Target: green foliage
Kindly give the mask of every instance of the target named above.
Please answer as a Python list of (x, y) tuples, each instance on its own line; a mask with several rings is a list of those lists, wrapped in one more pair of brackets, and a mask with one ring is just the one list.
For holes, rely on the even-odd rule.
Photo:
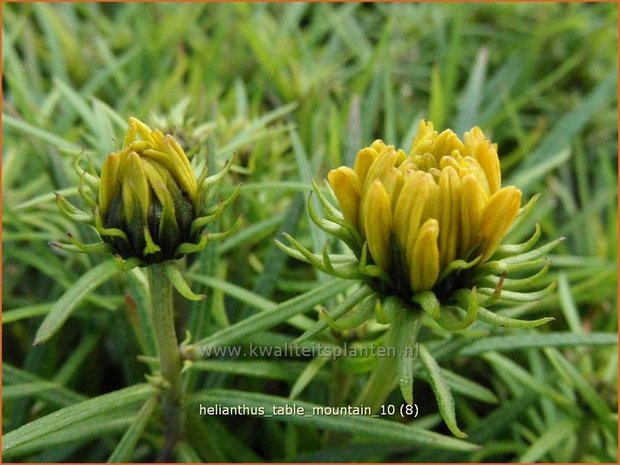
[[(213, 196), (226, 200), (242, 182), (241, 194), (214, 223), (213, 231), (226, 231), (242, 213), (245, 223), (238, 233), (181, 262), (192, 292), (208, 296), (194, 303), (176, 295), (178, 336), (191, 335), (182, 348), (197, 359), (185, 362), (187, 433), (173, 449), (169, 461), (375, 461), (430, 462), (481, 461), (617, 462), (617, 82), (616, 3), (571, 4), (280, 4), (12, 3), (3, 5), (3, 419), (3, 456), (12, 461), (155, 461), (165, 442), (156, 386), (143, 383), (158, 359), (150, 326), (147, 280), (142, 268), (121, 273), (104, 254), (76, 254), (47, 246), (70, 235), (90, 244), (97, 236), (86, 226), (72, 223), (56, 209), (55, 191), (81, 207), (73, 161), (78, 154), (98, 171), (107, 153), (119, 147), (129, 115), (177, 136), (197, 168), (207, 153), (210, 171), (217, 172), (233, 157), (231, 169)], [(477, 322), (457, 336), (424, 319), (418, 335), (423, 355), (401, 369), (420, 415), (400, 417), (402, 398), (396, 383), (384, 406), (395, 406), (395, 413), (376, 418), (345, 416), (281, 417), (200, 415), (199, 406), (339, 406), (354, 405), (378, 360), (371, 356), (272, 355), (294, 343), (331, 354), (382, 345), (386, 327), (375, 321), (352, 330), (327, 330), (329, 316), (345, 315), (352, 301), (362, 307), (368, 294), (346, 280), (337, 280), (285, 255), (274, 241), (287, 232), (320, 257), (327, 237), (309, 222), (305, 203), (314, 179), (320, 184), (329, 169), (351, 162), (357, 150), (377, 138), (406, 147), (422, 116), (460, 133), (477, 124), (498, 144), (505, 184), (517, 184), (527, 197), (542, 194), (532, 213), (510, 233), (509, 243), (525, 242), (538, 221), (544, 244), (565, 237), (554, 250), (544, 285), (558, 284), (558, 289), (537, 302), (511, 302), (496, 313), (503, 318), (556, 318), (537, 329), (501, 329)], [(441, 408), (464, 433), (467, 439), (455, 439), (438, 415)], [(241, 349), (239, 356), (212, 352), (225, 347)], [(251, 349), (273, 352), (248, 357)], [(325, 249), (344, 254), (335, 243)]]

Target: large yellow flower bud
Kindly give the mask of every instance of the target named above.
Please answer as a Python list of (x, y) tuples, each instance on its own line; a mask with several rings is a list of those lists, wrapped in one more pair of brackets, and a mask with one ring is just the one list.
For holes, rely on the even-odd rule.
[[(496, 144), (491, 143), (478, 126), (466, 132), (462, 140), (451, 130), (435, 131), (432, 123), (422, 120), (409, 153), (378, 140), (358, 152), (353, 167), (342, 166), (329, 172), (327, 177), (341, 211), (337, 211), (318, 189), (315, 189), (327, 218), (319, 218), (309, 201), (310, 215), (319, 227), (343, 240), (355, 255), (349, 259), (342, 255), (331, 257), (326, 248), (321, 255), (313, 254), (290, 237), (292, 248), (279, 244), (289, 254), (311, 263), (322, 271), (344, 278), (362, 279), (382, 300), (397, 299), (405, 306), (420, 306), (447, 329), (460, 329), (473, 322), (477, 313), (488, 319), (492, 317), (478, 303), (488, 307), (501, 296), (523, 301), (537, 299), (554, 288), (550, 286), (542, 292), (520, 293), (521, 279), (504, 281), (505, 273), (519, 269), (520, 262), (542, 257), (555, 243), (530, 251), (540, 234), (539, 229), (526, 244), (506, 248), (513, 253), (497, 253), (503, 240), (519, 214), (530, 209), (533, 203), (521, 208), (522, 192), (514, 186), (502, 187), (500, 165)], [(521, 322), (493, 317), (496, 324), (533, 326), (548, 320)], [(459, 321), (446, 315), (459, 308), (467, 313), (467, 317)]]

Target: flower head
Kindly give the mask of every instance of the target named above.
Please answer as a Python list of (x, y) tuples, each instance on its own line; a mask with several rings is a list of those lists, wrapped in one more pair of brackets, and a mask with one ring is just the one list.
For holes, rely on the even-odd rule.
[[(58, 203), (62, 211), (73, 219), (94, 225), (104, 242), (96, 245), (99, 250), (109, 250), (125, 259), (136, 259), (142, 265), (157, 263), (179, 258), (184, 254), (201, 250), (209, 237), (216, 237), (216, 234), (204, 234), (206, 225), (220, 216), (227, 204), (237, 196), (238, 188), (230, 198), (210, 208), (206, 206), (207, 194), (210, 187), (220, 180), (228, 167), (223, 172), (207, 178), (206, 164), (200, 176), (196, 177), (188, 157), (173, 136), (152, 129), (132, 116), (121, 149), (109, 154), (103, 164), (100, 177), (94, 172), (85, 172), (76, 162), (76, 168), (82, 180), (80, 191), (84, 199), (92, 208), (92, 214), (81, 212), (61, 196), (57, 195)], [(73, 246), (67, 248), (87, 251), (95, 246), (83, 244), (72, 238)]]
[[(483, 305), (490, 305), (492, 299), (496, 300), (504, 287), (504, 276), (520, 258), (515, 254), (507, 261), (493, 260), (503, 255), (499, 246), (519, 214), (532, 206), (521, 209), (522, 192), (514, 186), (502, 187), (497, 145), (490, 142), (478, 126), (465, 133), (463, 141), (449, 129), (438, 134), (432, 123), (422, 120), (409, 153), (378, 140), (358, 152), (353, 167), (342, 166), (328, 173), (328, 180), (339, 206), (339, 211), (316, 189), (327, 218), (319, 218), (309, 201), (310, 212), (316, 224), (345, 241), (356, 256), (348, 261), (342, 257), (330, 257), (326, 250), (321, 256), (314, 255), (293, 240), (294, 249), (286, 247), (287, 252), (312, 263), (324, 271), (342, 277), (363, 279), (381, 298), (397, 298), (406, 305), (418, 303), (444, 326), (456, 329), (474, 321), (471, 314), (479, 311), (477, 292), (488, 295)], [(446, 316), (448, 307), (465, 308), (470, 317), (456, 323)], [(533, 246), (539, 234), (538, 229), (534, 239), (516, 251), (524, 252)]]

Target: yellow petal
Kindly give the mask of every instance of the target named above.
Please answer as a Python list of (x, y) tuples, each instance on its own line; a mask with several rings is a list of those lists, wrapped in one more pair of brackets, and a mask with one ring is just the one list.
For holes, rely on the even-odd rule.
[(483, 210), (488, 201), (488, 196), (480, 185), (474, 174), (469, 174), (461, 179), (461, 228), (459, 249), (458, 253), (460, 257), (465, 258), (470, 250), (474, 247), (477, 246), (481, 239), (480, 234), (480, 223)]
[(439, 254), (438, 245), (439, 225), (436, 219), (429, 219), (421, 227), (416, 241), (414, 245), (409, 271), (410, 283), (411, 287), (414, 292), (418, 292), (431, 289), (435, 283), (439, 274)]
[(483, 240), (480, 251), (482, 255), (481, 264), (489, 259), (497, 249), (505, 235), (517, 216), (521, 202), (521, 191), (513, 186), (509, 186), (502, 189), (492, 195), (482, 214), (481, 219), (480, 230)]
[(123, 204), (123, 208), (127, 222), (132, 222), (134, 218), (139, 218), (145, 221), (150, 201), (150, 192), (143, 165), (138, 154), (132, 151), (128, 151), (121, 159), (119, 166), (119, 177), (122, 188)]
[(368, 170), (372, 164), (378, 156), (378, 152), (371, 147), (367, 147), (357, 152), (356, 161), (355, 159), (354, 169), (357, 174), (362, 185), (364, 184)]
[(464, 150), (464, 145), (456, 134), (450, 129), (446, 129), (439, 134), (436, 139), (434, 144), (433, 153), (436, 159), (440, 160), (444, 156), (450, 155), (454, 150), (461, 152)]
[(413, 246), (421, 220), (424, 209), (429, 192), (429, 183), (434, 184), (431, 177), (427, 173), (420, 171), (416, 171), (407, 178), (404, 184), (397, 201), (393, 217), (393, 229), (401, 250), (405, 253), (406, 257), (410, 257), (410, 250)]
[(345, 219), (359, 229), (359, 215), (361, 188), (361, 184), (357, 173), (352, 169), (348, 167), (341, 167), (335, 170), (331, 170), (328, 174), (329, 183), (333, 190), (341, 210)]
[(382, 181), (387, 174), (395, 165), (398, 155), (392, 146), (389, 146), (376, 158), (368, 170), (366, 178), (363, 184), (363, 189), (367, 190), (374, 180), (378, 179)]
[(377, 151), (377, 153), (381, 154), (388, 147), (382, 140), (378, 139), (374, 141), (373, 142), (370, 147)]
[[(428, 219), (433, 218), (438, 219), (440, 210), (439, 201), (439, 187), (437, 183), (438, 179), (435, 179), (433, 175), (427, 172), (427, 178), (430, 182), (427, 183), (428, 188), (429, 192), (424, 207), (424, 211), (422, 217), (422, 222), (424, 222)], [(435, 170), (440, 174), (439, 170)]]
[(477, 160), (470, 156), (465, 157), (465, 161), (467, 164), (467, 170), (476, 177), (477, 182), (488, 196), (490, 196), (491, 192), (487, 177), (484, 171), (480, 165)]
[(99, 191), (99, 206), (101, 214), (104, 218), (112, 201), (119, 191), (119, 186), (120, 184), (118, 176), (119, 160), (119, 151), (108, 155), (103, 164), (102, 168)]
[(433, 123), (421, 119), (418, 129), (418, 132), (412, 142), (412, 147), (409, 155), (420, 155), (428, 152), (432, 152), (434, 142), (437, 137), (437, 132), (433, 128)]
[(478, 161), (486, 176), (489, 184), (491, 195), (499, 190), (501, 185), (501, 176), (500, 165), (497, 150), (497, 146), (493, 144), (485, 137), (483, 131), (478, 127), (474, 127), (470, 131), (465, 133), (465, 138), (466, 152)]
[(371, 185), (364, 197), (363, 202), (363, 224), (369, 250), (375, 263), (385, 270), (389, 270), (390, 264), (391, 207), (389, 197), (383, 185), (379, 180), (375, 180)]
[(448, 165), (441, 173), (439, 183), (439, 191), (438, 195), (439, 209), (439, 215), (438, 219), (440, 228), (439, 239), (440, 263), (442, 267), (446, 266), (456, 258), (458, 239), (460, 228), (461, 187), (460, 179), (456, 170), (452, 167)]
[(130, 117), (129, 122), (131, 130), (140, 135), (143, 140), (153, 143), (152, 132), (151, 128), (149, 127), (141, 121), (134, 117)]
[(392, 167), (385, 176), (383, 180), (383, 183), (392, 205), (392, 208), (395, 208), (396, 203), (404, 182), (404, 177), (402, 173), (399, 169)]

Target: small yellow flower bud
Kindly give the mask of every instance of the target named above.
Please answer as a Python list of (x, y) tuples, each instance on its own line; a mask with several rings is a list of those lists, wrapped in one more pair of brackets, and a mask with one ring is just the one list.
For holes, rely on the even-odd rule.
[[(138, 264), (148, 265), (178, 258), (185, 254), (202, 250), (206, 244), (208, 237), (223, 237), (226, 233), (203, 234), (206, 225), (220, 216), (226, 205), (238, 195), (238, 189), (226, 200), (208, 210), (205, 204), (207, 189), (222, 178), (221, 173), (207, 179), (206, 164), (201, 175), (197, 178), (184, 151), (173, 137), (152, 129), (135, 118), (129, 118), (129, 125), (121, 149), (108, 155), (103, 163), (101, 175), (85, 173), (76, 162), (76, 169), (84, 180), (88, 175), (93, 187), (81, 191), (84, 198), (93, 208), (93, 216), (81, 213), (58, 194), (57, 198), (60, 209), (72, 219), (88, 223), (95, 227), (104, 243), (84, 245), (75, 240), (65, 248), (87, 252), (95, 248), (106, 248), (124, 259), (133, 258)], [(90, 193), (99, 190), (96, 201)], [(239, 226), (238, 222), (229, 233), (233, 232)]]

